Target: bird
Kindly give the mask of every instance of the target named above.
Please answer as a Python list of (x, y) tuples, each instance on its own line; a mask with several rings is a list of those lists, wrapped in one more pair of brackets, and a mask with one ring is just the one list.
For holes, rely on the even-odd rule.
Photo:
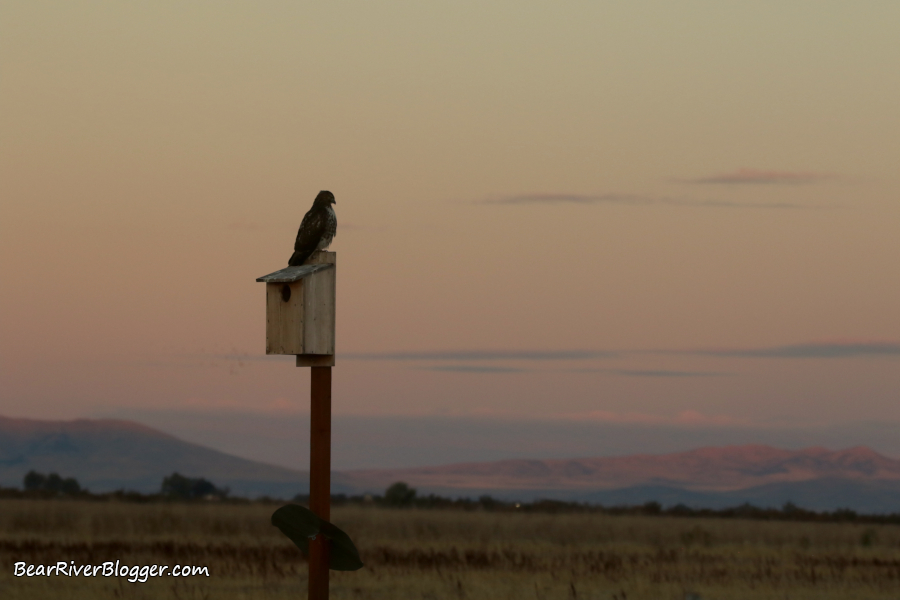
[(294, 246), (294, 251), (289, 260), (288, 266), (301, 266), (316, 250), (325, 250), (331, 243), (336, 233), (337, 221), (336, 215), (332, 207), (336, 202), (333, 194), (329, 191), (322, 190), (316, 197), (310, 210), (305, 214), (298, 231)]

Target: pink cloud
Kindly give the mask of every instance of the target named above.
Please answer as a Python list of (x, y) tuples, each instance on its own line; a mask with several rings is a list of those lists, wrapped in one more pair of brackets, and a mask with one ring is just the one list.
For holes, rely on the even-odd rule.
[[(229, 410), (244, 411), (251, 408), (247, 403), (239, 400), (224, 398), (218, 399), (193, 396), (181, 401), (180, 408), (195, 410)], [(254, 401), (252, 408), (253, 412), (270, 413), (293, 413), (302, 412), (305, 407), (301, 400), (282, 397), (278, 397), (267, 400)]]
[(706, 177), (687, 179), (676, 179), (682, 183), (709, 184), (728, 184), (732, 185), (755, 184), (768, 184), (791, 185), (819, 183), (836, 177), (830, 174), (811, 172), (798, 172), (765, 170), (742, 168), (733, 172)]
[(557, 415), (558, 418), (567, 419), (598, 421), (608, 423), (637, 424), (650, 425), (677, 425), (700, 426), (735, 426), (750, 424), (744, 420), (722, 415), (705, 415), (697, 411), (691, 410), (683, 411), (674, 416), (666, 416), (632, 412), (622, 413), (600, 410), (583, 413), (569, 413)]
[(691, 410), (686, 410), (678, 414), (672, 421), (673, 423), (686, 425), (721, 426), (729, 426), (745, 424), (743, 420), (730, 417), (723, 415), (705, 415), (699, 412)]

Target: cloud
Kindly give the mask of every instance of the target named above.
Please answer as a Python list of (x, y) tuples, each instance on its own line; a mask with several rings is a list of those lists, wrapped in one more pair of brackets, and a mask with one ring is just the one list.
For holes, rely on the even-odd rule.
[(215, 366), (221, 363), (236, 363), (241, 364), (253, 362), (260, 362), (295, 361), (295, 357), (291, 355), (269, 355), (261, 353), (237, 353), (219, 354), (199, 352), (200, 353), (168, 353), (160, 355), (155, 359), (143, 361), (140, 363), (155, 366), (188, 367), (202, 367)]
[(603, 203), (614, 204), (641, 205), (653, 204), (656, 200), (655, 198), (629, 194), (612, 194), (586, 195), (563, 193), (539, 193), (497, 197), (476, 201), (482, 204), (538, 204), (542, 203), (555, 204), (599, 204)]
[(704, 371), (689, 371), (667, 370), (627, 369), (607, 369), (606, 371), (613, 374), (634, 377), (650, 377), (654, 378), (661, 377), (709, 377), (731, 375), (733, 373)]
[(742, 168), (730, 173), (691, 179), (676, 179), (675, 181), (682, 183), (699, 184), (750, 185), (764, 184), (769, 185), (798, 185), (818, 183), (835, 178), (835, 176), (829, 174), (810, 172), (773, 171)]
[(618, 413), (610, 411), (597, 410), (583, 413), (566, 413), (555, 415), (557, 418), (608, 423), (650, 425), (710, 426), (723, 426), (730, 427), (748, 424), (744, 420), (722, 415), (705, 415), (699, 412), (692, 410), (683, 411), (674, 416), (653, 415), (642, 413)]
[(604, 351), (570, 350), (550, 351), (433, 351), (386, 353), (352, 353), (339, 355), (342, 359), (396, 361), (469, 361), (520, 360), (542, 361), (565, 360), (583, 360), (601, 358), (619, 358), (621, 353)]
[[(551, 362), (556, 361), (579, 361), (597, 359), (619, 359), (631, 354), (646, 354), (654, 351), (622, 352), (577, 350), (564, 350), (560, 351), (456, 351), (434, 352), (368, 353), (358, 353), (339, 356), (343, 359), (415, 362), (439, 362), (443, 361), (468, 362), (502, 361), (506, 362), (525, 361)], [(709, 377), (734, 375), (728, 372), (651, 369), (572, 368), (571, 368), (559, 370), (576, 373), (600, 373), (630, 377), (669, 378)], [(535, 369), (518, 367), (457, 364), (414, 367), (418, 369), (442, 372), (499, 373), (532, 372)]]
[(425, 370), (441, 372), (481, 373), (514, 373), (530, 371), (530, 369), (517, 368), (513, 367), (487, 366), (481, 365), (441, 365), (443, 366), (419, 367), (420, 369)]
[(686, 198), (658, 197), (629, 194), (610, 194), (588, 195), (561, 193), (543, 193), (539, 194), (524, 194), (489, 198), (476, 201), (477, 204), (509, 205), (548, 204), (555, 205), (569, 204), (592, 205), (602, 204), (632, 206), (667, 206), (690, 207), (734, 208), (775, 209), (809, 209), (818, 207), (789, 202), (758, 202), (715, 200), (701, 200)]
[[(246, 403), (238, 399), (230, 398), (216, 398), (192, 396), (179, 401), (177, 410), (202, 412), (207, 411), (247, 411)], [(252, 410), (258, 414), (279, 413), (291, 413), (302, 414), (305, 405), (298, 399), (282, 397), (273, 397), (275, 398), (255, 399)], [(162, 407), (162, 411), (168, 410)]]
[[(695, 348), (667, 350), (655, 349), (633, 349), (616, 351), (575, 349), (563, 350), (474, 350), (340, 353), (340, 360), (357, 360), (399, 362), (438, 362), (477, 363), (499, 361), (556, 362), (619, 359), (641, 355), (682, 355), (743, 358), (843, 358), (889, 356), (900, 356), (900, 341), (838, 341), (834, 342), (816, 342), (753, 348)], [(215, 361), (233, 362), (245, 366), (251, 362), (294, 361), (293, 356), (240, 353), (222, 354), (168, 355), (169, 362), (162, 361), (156, 366), (217, 366)], [(657, 369), (617, 369), (605, 368), (573, 368), (572, 372), (595, 372), (634, 377), (709, 377), (735, 375), (731, 372)], [(460, 371), (477, 371), (480, 367), (462, 365), (437, 367), (431, 370)]]
[[(649, 370), (651, 369), (566, 369), (565, 372), (588, 373), (603, 373), (628, 377), (673, 378), (713, 377), (718, 376), (732, 375), (733, 373), (705, 371)], [(534, 372), (534, 369), (502, 366), (468, 365), (437, 365), (439, 366), (416, 367), (423, 370), (442, 372), (491, 373), (509, 373)]]
[(822, 342), (747, 349), (717, 349), (677, 351), (675, 353), (708, 356), (748, 358), (844, 358), (886, 356), (900, 356), (900, 342)]

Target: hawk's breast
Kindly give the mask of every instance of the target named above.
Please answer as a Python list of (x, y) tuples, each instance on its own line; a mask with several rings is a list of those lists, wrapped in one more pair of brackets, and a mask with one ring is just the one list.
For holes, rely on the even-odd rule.
[(326, 223), (316, 250), (324, 250), (331, 244), (336, 232), (337, 221), (335, 212), (331, 206), (326, 206)]

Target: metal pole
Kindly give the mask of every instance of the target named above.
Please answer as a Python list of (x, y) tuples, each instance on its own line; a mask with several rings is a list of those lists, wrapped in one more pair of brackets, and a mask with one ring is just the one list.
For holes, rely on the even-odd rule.
[[(311, 447), (310, 470), (310, 510), (324, 520), (330, 520), (331, 410), (331, 367), (311, 367)], [(322, 535), (318, 535), (310, 544), (308, 600), (329, 600), (329, 545)]]

